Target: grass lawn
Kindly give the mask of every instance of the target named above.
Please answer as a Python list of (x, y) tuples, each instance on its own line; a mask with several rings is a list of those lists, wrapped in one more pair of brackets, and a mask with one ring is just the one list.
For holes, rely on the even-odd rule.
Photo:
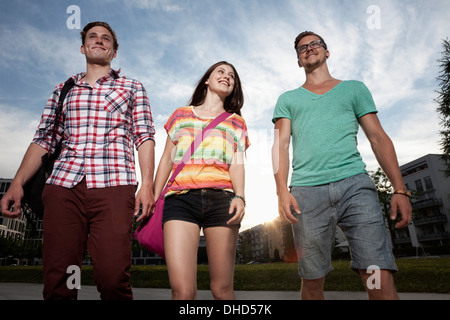
[[(397, 260), (399, 272), (394, 275), (396, 285), (398, 292), (417, 292), (450, 293), (450, 258), (437, 258), (401, 259)], [(271, 263), (273, 264), (236, 265), (235, 276), (235, 290), (292, 291), (297, 291), (300, 287), (300, 281), (297, 271), (297, 263)], [(333, 265), (335, 269), (326, 276), (325, 291), (364, 291), (359, 275), (349, 269), (349, 261), (334, 261)], [(133, 266), (131, 270), (133, 287), (170, 288), (166, 266)], [(42, 283), (42, 267), (0, 267), (0, 282), (19, 282)], [(198, 289), (209, 289), (209, 277), (208, 266), (200, 265), (198, 269)], [(92, 267), (82, 267), (82, 284), (93, 285)]]

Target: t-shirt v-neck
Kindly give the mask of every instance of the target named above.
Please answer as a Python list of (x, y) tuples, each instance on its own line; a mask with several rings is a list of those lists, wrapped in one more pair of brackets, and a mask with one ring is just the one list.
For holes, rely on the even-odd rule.
[(299, 88), (302, 90), (316, 98), (319, 99), (327, 96), (337, 89), (344, 81), (341, 81), (338, 83), (332, 88), (326, 92), (322, 94), (318, 94), (305, 88), (302, 86)]

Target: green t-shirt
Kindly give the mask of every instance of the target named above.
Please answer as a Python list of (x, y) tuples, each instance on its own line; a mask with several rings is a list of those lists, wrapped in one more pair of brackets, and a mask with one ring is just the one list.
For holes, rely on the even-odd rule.
[(291, 186), (311, 186), (329, 183), (341, 180), (357, 174), (367, 172), (366, 167), (357, 148), (357, 135), (359, 128), (358, 118), (366, 114), (377, 112), (371, 93), (363, 82), (351, 80), (341, 82), (328, 92), (322, 95), (315, 94), (302, 87), (286, 92), (279, 97), (273, 116), (273, 122), (280, 118), (287, 118), (291, 120), (291, 131), (293, 146), (293, 153)]

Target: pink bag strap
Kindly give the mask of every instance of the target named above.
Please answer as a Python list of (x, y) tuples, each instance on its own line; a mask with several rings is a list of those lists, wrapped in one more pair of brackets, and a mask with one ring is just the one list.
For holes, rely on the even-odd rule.
[(195, 151), (199, 146), (202, 142), (205, 137), (220, 123), (232, 115), (232, 113), (224, 112), (218, 116), (213, 120), (203, 129), (201, 133), (196, 136), (190, 147), (183, 157), (180, 164), (176, 168), (167, 183), (159, 198), (163, 199), (169, 188), (174, 182), (176, 177), (185, 165), (190, 159)]

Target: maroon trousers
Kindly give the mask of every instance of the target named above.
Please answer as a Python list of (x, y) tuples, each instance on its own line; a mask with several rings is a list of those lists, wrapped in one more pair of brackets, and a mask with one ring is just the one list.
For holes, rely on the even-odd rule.
[(44, 299), (77, 299), (78, 289), (68, 289), (67, 280), (73, 274), (67, 270), (69, 266), (77, 266), (81, 267), (84, 256), (88, 250), (93, 262), (94, 277), (101, 299), (133, 299), (130, 282), (131, 252), (131, 233), (135, 200), (135, 186), (122, 186), (98, 189), (88, 189), (84, 180), (72, 189), (47, 184), (43, 192), (43, 201), (45, 210), (43, 225), (43, 239)]

